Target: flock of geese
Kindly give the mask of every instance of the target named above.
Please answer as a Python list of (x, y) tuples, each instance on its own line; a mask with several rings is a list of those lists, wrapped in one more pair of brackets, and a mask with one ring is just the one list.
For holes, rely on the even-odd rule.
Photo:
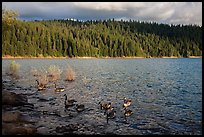
[[(36, 79), (38, 91), (41, 91), (46, 89), (46, 85), (41, 83), (37, 80)], [(58, 87), (57, 88), (56, 83), (54, 83), (55, 87), (55, 91), (58, 92), (62, 92), (66, 89), (63, 87)]]
[(83, 104), (76, 104), (74, 103), (78, 101), (74, 100), (75, 99), (68, 99), (66, 94), (64, 94), (65, 98), (64, 105), (65, 105), (65, 109), (66, 109), (75, 105), (76, 105), (76, 108), (75, 108), (77, 112), (81, 112), (85, 110), (85, 105)]
[[(104, 115), (106, 115), (107, 122), (108, 124), (108, 120), (111, 119), (115, 118), (116, 116), (116, 111), (115, 111), (113, 106), (112, 108), (111, 102), (107, 103), (103, 103), (99, 102), (100, 108), (101, 110), (105, 110), (104, 113)], [(132, 110), (128, 109), (128, 108), (131, 104), (132, 103), (131, 99), (124, 98), (123, 101), (123, 106), (124, 112), (123, 114), (125, 118), (125, 121), (127, 121), (127, 117), (132, 115), (133, 114)]]
[[(103, 110), (104, 110), (104, 115), (106, 115), (107, 124), (109, 119), (112, 119), (116, 117), (116, 110), (115, 112), (113, 105), (112, 107), (111, 102), (107, 103), (103, 103), (99, 102), (98, 104), (100, 105), (100, 109)], [(84, 104), (76, 104), (77, 101), (73, 99), (68, 99), (66, 94), (64, 94), (65, 98), (64, 105), (65, 105), (65, 109), (68, 109), (70, 107), (76, 106), (75, 108), (77, 112), (81, 112), (85, 110), (85, 108)], [(131, 99), (128, 99), (124, 97), (123, 102), (123, 106), (124, 112), (123, 114), (125, 118), (125, 121), (127, 121), (127, 117), (132, 115), (133, 114), (132, 110), (128, 109), (128, 108), (132, 103)], [(38, 80), (36, 80), (38, 88), (39, 91), (47, 89), (45, 88), (47, 87), (43, 84), (40, 84)], [(57, 87), (56, 84), (57, 83), (53, 83), (55, 84), (55, 91), (58, 92), (62, 92), (66, 89), (62, 87)]]

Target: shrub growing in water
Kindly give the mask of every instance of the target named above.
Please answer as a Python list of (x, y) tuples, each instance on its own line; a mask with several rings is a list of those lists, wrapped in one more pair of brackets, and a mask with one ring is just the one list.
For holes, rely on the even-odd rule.
[(37, 79), (38, 80), (40, 85), (43, 84), (41, 85), (46, 85), (48, 82), (48, 78), (46, 73), (43, 74), (42, 72), (41, 75), (38, 76)]
[(37, 77), (41, 75), (42, 73), (38, 70), (36, 68), (32, 68), (30, 71), (31, 74), (35, 77)]
[(67, 67), (69, 68), (65, 69), (65, 80), (67, 81), (71, 81), (75, 80), (75, 75), (76, 77), (75, 72), (71, 67)]
[(48, 82), (48, 80), (47, 71), (46, 71), (43, 69), (44, 70), (40, 69), (32, 68), (30, 71), (30, 72), (32, 75), (33, 76), (34, 76), (39, 83), (39, 85), (44, 85), (45, 86)]
[(49, 81), (55, 81), (61, 78), (60, 77), (60, 76), (62, 72), (59, 68), (59, 67), (54, 65), (50, 65), (48, 69), (48, 73)]
[(17, 78), (19, 78), (19, 73), (20, 65), (13, 60), (10, 64), (9, 67), (9, 74), (14, 77)]

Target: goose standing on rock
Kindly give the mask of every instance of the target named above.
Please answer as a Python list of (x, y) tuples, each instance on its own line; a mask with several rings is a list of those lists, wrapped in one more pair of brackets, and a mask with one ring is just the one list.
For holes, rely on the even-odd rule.
[(68, 100), (67, 97), (66, 93), (65, 95), (64, 93), (65, 99), (65, 103), (64, 101), (65, 107), (66, 108), (73, 106), (74, 106), (74, 102), (78, 102), (76, 100), (72, 99)]
[(45, 84), (40, 83), (38, 82), (40, 81), (36, 80), (38, 88), (38, 91), (45, 90), (46, 88)]
[(56, 83), (54, 83), (55, 85), (55, 91), (58, 92), (62, 92), (66, 89), (65, 88), (61, 87), (56, 87)]

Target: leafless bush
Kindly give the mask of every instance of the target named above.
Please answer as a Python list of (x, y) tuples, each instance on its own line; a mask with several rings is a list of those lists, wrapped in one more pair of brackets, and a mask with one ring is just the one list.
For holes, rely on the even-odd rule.
[(31, 68), (30, 73), (35, 77), (37, 77), (41, 75), (42, 74), (40, 70), (39, 72), (39, 70), (35, 68)]
[(19, 73), (20, 65), (13, 60), (10, 64), (9, 66), (8, 73), (10, 75), (15, 78), (19, 78)]
[(37, 77), (37, 79), (39, 83), (39, 85), (46, 85), (48, 82), (48, 78), (46, 73), (43, 73)]
[(50, 65), (48, 69), (48, 75), (49, 81), (55, 81), (61, 78), (60, 77), (60, 76), (62, 72), (59, 68), (59, 67), (54, 65)]
[(32, 68), (30, 72), (32, 75), (33, 76), (34, 76), (39, 83), (39, 85), (46, 85), (48, 83), (47, 70), (46, 72), (44, 68), (43, 70), (41, 69)]
[(68, 81), (74, 81), (76, 76), (75, 71), (70, 67), (69, 67), (65, 69), (65, 80)]

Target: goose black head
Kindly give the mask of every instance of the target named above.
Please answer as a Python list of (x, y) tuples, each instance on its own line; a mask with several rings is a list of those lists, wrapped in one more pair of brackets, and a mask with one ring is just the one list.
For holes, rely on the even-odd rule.
[(67, 100), (67, 96), (68, 95), (64, 94), (65, 98), (65, 100)]

